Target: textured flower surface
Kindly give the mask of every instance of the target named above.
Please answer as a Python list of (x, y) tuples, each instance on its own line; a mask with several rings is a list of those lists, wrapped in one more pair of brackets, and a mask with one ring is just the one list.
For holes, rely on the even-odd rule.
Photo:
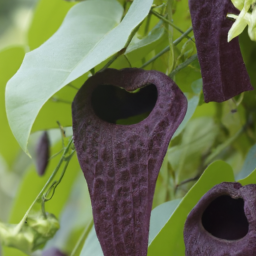
[[(74, 100), (72, 106), (74, 141), (79, 161), (87, 181), (92, 203), (93, 213), (96, 232), (105, 256), (147, 256), (149, 222), (156, 180), (171, 137), (182, 121), (185, 115), (187, 107), (187, 102), (186, 98), (174, 82), (164, 74), (156, 71), (146, 71), (139, 69), (126, 69), (120, 70), (108, 69), (89, 78), (79, 91)], [(143, 121), (130, 125), (115, 124), (118, 120), (145, 113), (151, 112)]]
[(214, 187), (204, 195), (188, 216), (184, 230), (184, 237), (186, 249), (186, 256), (252, 256), (256, 255), (256, 245), (255, 241), (256, 233), (256, 228), (255, 224), (256, 220), (256, 185), (254, 184), (243, 186), (239, 183), (233, 182), (229, 183), (225, 182)]
[(234, 23), (226, 17), (228, 13), (238, 14), (238, 10), (232, 4), (231, 0), (218, 0), (214, 1), (208, 0), (189, 0), (189, 4), (193, 27), (201, 70), (203, 82), (203, 90), (206, 103), (212, 101), (221, 102), (227, 100), (245, 91), (253, 90), (240, 50), (238, 38), (234, 38), (231, 42), (227, 43), (228, 32), (232, 25)]

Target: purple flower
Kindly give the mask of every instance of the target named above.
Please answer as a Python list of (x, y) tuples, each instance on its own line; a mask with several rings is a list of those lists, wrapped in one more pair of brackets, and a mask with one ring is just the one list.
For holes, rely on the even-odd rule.
[[(74, 100), (72, 106), (74, 141), (79, 161), (88, 185), (91, 198), (96, 232), (105, 256), (147, 256), (149, 222), (156, 180), (170, 140), (172, 136), (185, 116), (187, 105), (186, 98), (174, 82), (164, 74), (156, 71), (147, 71), (132, 68), (120, 70), (108, 69), (89, 78), (79, 91)], [(117, 120), (150, 112), (150, 114), (142, 121), (128, 125), (116, 125)]]
[(36, 150), (36, 165), (37, 171), (40, 176), (44, 175), (45, 171), (47, 167), (50, 154), (50, 143), (48, 135), (49, 134), (45, 131), (40, 138), (37, 145)]
[(255, 241), (256, 233), (256, 214), (256, 184), (248, 185), (243, 187), (240, 183), (221, 183), (213, 188), (205, 194), (190, 213), (186, 221), (184, 231), (184, 237), (186, 249), (186, 256), (221, 256), (225, 255), (234, 256), (242, 255), (247, 256), (252, 256), (256, 255), (256, 245)]
[(232, 4), (231, 0), (189, 0), (189, 4), (193, 27), (196, 43), (199, 61), (201, 68), (203, 83), (203, 87), (205, 102), (213, 101), (220, 102), (227, 100), (245, 91), (253, 90), (250, 81), (240, 50), (238, 38), (233, 39), (229, 44), (227, 41), (228, 31), (234, 23), (225, 16), (229, 13), (238, 13), (238, 11)]

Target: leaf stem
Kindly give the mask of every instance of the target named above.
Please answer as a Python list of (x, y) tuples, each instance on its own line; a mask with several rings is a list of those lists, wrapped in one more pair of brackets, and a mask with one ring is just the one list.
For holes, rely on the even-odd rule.
[[(153, 10), (151, 10), (151, 13), (157, 17), (170, 25), (182, 34), (184, 34), (184, 32), (172, 22), (167, 19), (155, 11)], [(194, 42), (194, 40), (190, 37), (187, 35), (186, 36), (186, 37)]]
[(72, 102), (62, 99), (60, 99), (56, 97), (51, 97), (51, 98), (53, 102), (55, 102), (59, 103), (57, 102), (61, 103), (70, 104), (68, 105), (72, 104)]
[(182, 63), (173, 70), (169, 75), (169, 77), (173, 78), (176, 73), (177, 73), (182, 69), (186, 67), (190, 64), (195, 60), (197, 59), (197, 54), (192, 55), (189, 59), (188, 59), (184, 62)]
[(123, 48), (122, 50), (113, 55), (113, 56), (101, 70), (97, 72), (102, 72), (108, 68), (114, 61), (126, 51), (126, 48)]
[(70, 148), (73, 143), (73, 138), (71, 138), (67, 146), (64, 151), (62, 156), (60, 160), (52, 174), (44, 186), (35, 199), (29, 208), (20, 222), (17, 226), (15, 230), (18, 233), (22, 227), (25, 222), (28, 215), (31, 210), (36, 203), (37, 202), (39, 201), (42, 196), (44, 192), (50, 184), (56, 175), (61, 166), (63, 162), (66, 158), (66, 154), (67, 154)]
[(68, 84), (68, 86), (76, 90), (78, 90), (80, 89), (75, 86), (71, 84)]
[[(151, 59), (142, 65), (140, 68), (144, 68), (145, 67), (154, 61), (165, 53), (169, 51), (170, 50), (170, 46), (168, 46), (165, 48)], [(188, 30), (177, 39), (173, 42), (173, 45), (177, 45), (181, 42), (184, 37), (185, 37), (193, 30), (191, 26)]]

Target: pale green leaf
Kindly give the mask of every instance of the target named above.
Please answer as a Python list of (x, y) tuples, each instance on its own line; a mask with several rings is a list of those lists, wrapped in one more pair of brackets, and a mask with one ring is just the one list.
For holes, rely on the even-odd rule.
[[(247, 25), (247, 23), (245, 19), (244, 20), (244, 15), (242, 15), (240, 14), (236, 19), (228, 33), (228, 42), (229, 42), (234, 38), (241, 34)], [(229, 15), (228, 17), (230, 17)], [(232, 17), (234, 17), (233, 15)]]
[(80, 256), (104, 256), (101, 248), (100, 244), (96, 235), (96, 232), (94, 226), (93, 227), (86, 240), (83, 248), (81, 252)]
[(229, 165), (222, 161), (216, 161), (209, 166), (194, 186), (190, 190), (182, 200), (175, 211), (170, 218), (167, 223), (150, 245), (149, 247), (148, 256), (154, 256), (158, 255), (165, 256), (179, 256), (184, 255), (185, 249), (183, 238), (183, 230), (186, 219), (189, 213), (204, 194), (217, 184), (224, 182), (233, 182), (234, 180), (233, 170)]
[(161, 231), (162, 229), (167, 223), (175, 211), (177, 207), (181, 201), (180, 199), (176, 199), (162, 204), (155, 208), (151, 213), (150, 225), (149, 238), (148, 242), (150, 247), (150, 245)]
[(37, 49), (27, 54), (20, 69), (12, 79), (8, 83), (6, 93), (6, 104), (9, 123), (15, 137), (24, 151), (27, 152), (27, 141), (33, 124), (42, 106), (59, 90), (120, 50), (125, 46), (130, 35), (146, 16), (150, 10), (153, 0), (134, 0), (127, 14), (120, 24), (119, 23), (122, 17), (122, 8), (120, 4), (114, 0), (87, 0), (87, 1), (76, 4), (67, 15), (60, 29), (47, 41)]

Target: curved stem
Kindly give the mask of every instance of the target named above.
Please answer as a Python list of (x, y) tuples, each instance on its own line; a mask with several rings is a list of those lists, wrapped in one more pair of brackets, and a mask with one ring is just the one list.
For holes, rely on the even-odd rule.
[[(140, 68), (144, 68), (145, 67), (154, 61), (165, 53), (169, 51), (170, 50), (170, 46), (168, 46), (165, 48), (151, 59), (142, 65)], [(177, 45), (181, 42), (184, 37), (185, 37), (193, 30), (191, 26), (185, 33), (184, 31), (184, 34), (173, 42), (173, 45)]]
[(15, 229), (15, 232), (19, 232), (25, 222), (28, 215), (31, 210), (35, 204), (35, 203), (39, 201), (42, 196), (44, 192), (50, 184), (56, 175), (66, 157), (66, 155), (68, 152), (73, 142), (73, 138), (71, 138), (67, 146), (64, 151), (62, 156), (57, 166), (52, 174), (44, 186), (35, 199), (29, 208), (20, 222)]
[[(170, 25), (182, 34), (184, 34), (184, 32), (178, 27), (173, 23), (155, 11), (153, 10), (151, 10), (151, 13), (157, 17)], [(195, 43), (195, 42), (192, 38), (187, 35), (186, 36), (187, 38), (191, 40)]]

